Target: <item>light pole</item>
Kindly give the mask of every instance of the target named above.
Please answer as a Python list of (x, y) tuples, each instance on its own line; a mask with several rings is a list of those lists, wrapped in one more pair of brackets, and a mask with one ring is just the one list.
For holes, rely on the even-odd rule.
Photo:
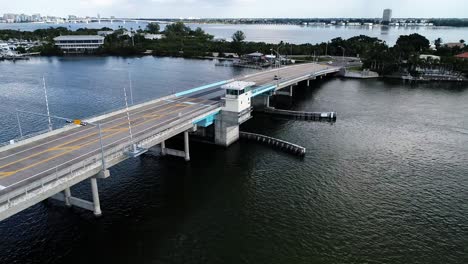
[(99, 136), (101, 152), (102, 168), (104, 172), (106, 169), (104, 154), (104, 149), (102, 137), (102, 133), (101, 124), (99, 123), (98, 122), (97, 126), (99, 130)]
[[(131, 105), (134, 105), (133, 94), (132, 78), (131, 77), (130, 69), (129, 68), (127, 69), (128, 73), (129, 85), (130, 95), (130, 99)], [(127, 64), (130, 65), (130, 63)]]
[(23, 136), (22, 128), (21, 126), (19, 114), (18, 110), (16, 110), (16, 116), (18, 124), (19, 131), (20, 133), (20, 138), (24, 137)]
[(129, 130), (130, 142), (132, 146), (132, 150), (135, 154), (137, 152), (136, 145), (133, 141), (133, 135), (131, 126), (131, 122), (130, 117), (128, 105), (127, 94), (125, 86), (124, 87), (124, 97), (126, 109), (127, 118)]
[(344, 64), (345, 58), (345, 48), (341, 46), (338, 47), (341, 48), (343, 52), (342, 59), (343, 64)]
[(280, 47), (281, 49), (281, 44), (280, 44), (277, 49), (278, 50), (270, 49), (270, 51), (275, 51), (275, 52), (277, 55), (279, 59), (279, 65), (277, 71), (277, 76), (279, 79), (280, 75), (279, 77), (280, 73), (281, 61), (281, 56), (279, 52)]
[(49, 131), (52, 131), (52, 126), (50, 114), (48, 99), (47, 90), (46, 85), (45, 78), (43, 75), (43, 86), (45, 98), (47, 113), (48, 119), (48, 123)]
[(88, 124), (97, 127), (99, 130), (100, 150), (101, 150), (102, 166), (105, 171), (105, 169), (104, 150), (101, 125), (100, 123), (96, 124), (91, 122), (83, 122), (80, 120), (75, 120), (68, 118), (57, 116), (43, 115), (45, 114), (31, 112), (27, 111), (16, 110), (16, 114), (19, 127), (20, 131), (21, 137), (23, 137), (22, 133), (22, 129), (19, 121), (19, 113), (30, 114), (32, 115), (43, 116), (50, 118), (52, 118), (66, 121), (68, 123), (74, 123), (78, 125), (84, 126)]
[(279, 48), (280, 49), (282, 44), (280, 44), (276, 50), (272, 49), (270, 49), (270, 51), (274, 51), (277, 55), (279, 59), (279, 67), (281, 67), (281, 56), (279, 52)]

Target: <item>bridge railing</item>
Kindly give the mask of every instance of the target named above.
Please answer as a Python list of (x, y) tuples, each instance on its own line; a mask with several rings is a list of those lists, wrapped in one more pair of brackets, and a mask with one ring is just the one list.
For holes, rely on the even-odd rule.
[[(0, 211), (6, 210), (27, 198), (29, 193), (36, 192), (47, 191), (50, 187), (65, 183), (64, 179), (68, 177), (74, 177), (90, 170), (102, 167), (102, 163), (100, 150), (96, 149), (74, 158), (59, 165), (34, 175), (24, 180), (11, 185), (0, 191)], [(158, 131), (154, 131), (151, 127), (143, 131), (139, 131), (134, 134), (134, 142), (139, 145), (144, 143), (147, 144), (157, 138), (159, 138), (165, 134), (178, 129), (193, 125), (192, 123), (196, 117), (200, 115), (199, 111), (203, 111), (208, 114), (210, 111), (214, 111), (219, 108), (219, 105), (213, 105), (202, 110), (198, 109), (188, 113), (183, 116), (184, 120), (178, 125), (174, 126), (174, 122), (181, 117), (175, 117), (168, 120), (165, 123)], [(105, 150), (104, 155), (106, 164), (114, 164), (116, 159), (127, 159), (125, 153), (131, 150), (133, 143), (126, 140), (124, 142)], [(148, 129), (150, 132), (153, 135), (148, 135)], [(83, 158), (86, 158), (81, 161), (76, 161)]]

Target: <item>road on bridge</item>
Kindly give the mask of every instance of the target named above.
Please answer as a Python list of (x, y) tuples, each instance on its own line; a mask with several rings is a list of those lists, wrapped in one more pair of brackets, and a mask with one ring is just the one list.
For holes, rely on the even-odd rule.
[[(51, 175), (57, 170), (61, 170), (95, 155), (100, 153), (100, 143), (99, 130), (94, 126), (77, 126), (66, 131), (33, 141), (29, 143), (11, 147), (5, 150), (0, 149), (0, 195), (1, 195), (46, 176)], [(168, 124), (176, 125), (183, 120), (186, 115), (193, 113), (202, 113), (218, 105), (223, 92), (219, 86), (189, 94), (182, 97), (176, 97), (137, 107), (130, 111), (131, 129), (133, 134), (137, 135), (149, 130), (157, 130)], [(262, 72), (248, 76), (240, 76), (234, 80), (252, 81), (259, 85), (275, 85), (278, 81), (274, 79), (275, 75), (280, 76), (282, 81), (333, 68), (329, 66), (316, 64), (301, 64)], [(102, 136), (104, 149), (108, 149), (125, 142), (130, 143), (130, 133), (126, 111), (98, 121), (102, 127)]]

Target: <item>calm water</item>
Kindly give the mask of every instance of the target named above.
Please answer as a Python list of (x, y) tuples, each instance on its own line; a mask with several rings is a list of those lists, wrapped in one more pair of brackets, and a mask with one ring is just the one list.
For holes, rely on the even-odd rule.
[[(307, 147), (308, 153), (303, 160), (260, 145), (240, 142), (227, 149), (192, 143), (190, 163), (177, 158), (161, 158), (156, 149), (149, 155), (122, 163), (111, 169), (112, 178), (99, 181), (104, 216), (96, 220), (91, 213), (76, 209), (69, 209), (56, 202), (42, 203), (0, 223), (0, 263), (168, 263), (466, 263), (468, 259), (468, 176), (468, 90), (467, 86), (444, 84), (404, 85), (399, 82), (369, 81), (331, 79), (314, 82), (310, 88), (297, 88), (292, 109), (316, 111), (334, 110), (339, 113), (337, 122), (333, 124), (274, 119), (258, 115), (241, 128), (291, 141)], [(5, 139), (17, 132), (8, 126), (12, 108), (26, 108), (44, 111), (39, 78), (44, 72), (49, 79), (52, 113), (84, 116), (121, 106), (122, 85), (126, 83), (127, 66), (130, 61), (136, 100), (167, 94), (173, 85), (179, 89), (227, 78), (240, 73), (234, 69), (214, 66), (212, 62), (190, 60), (147, 57), (140, 59), (101, 58), (39, 59), (15, 64), (0, 62), (0, 98), (2, 135)], [(89, 198), (89, 182), (74, 187), (72, 191), (77, 196)]]
[[(278, 43), (281, 41), (298, 44), (307, 43), (318, 43), (325, 42), (337, 37), (348, 38), (360, 35), (366, 35), (384, 40), (390, 45), (394, 44), (400, 35), (406, 35), (414, 33), (418, 33), (433, 41), (440, 37), (446, 42), (457, 42), (462, 39), (468, 40), (468, 28), (434, 27), (394, 27), (386, 28), (378, 26), (368, 27), (314, 26), (309, 27), (293, 25), (237, 25), (215, 24), (189, 24), (193, 28), (200, 27), (210, 34), (219, 37), (230, 39), (233, 33), (238, 30), (243, 30), (249, 41), (260, 41), (270, 43)], [(45, 28), (59, 26), (63, 26), (75, 30), (82, 27), (95, 28), (109, 27), (115, 29), (121, 26), (130, 29), (146, 28), (146, 23), (137, 23), (133, 22), (123, 23), (103, 23), (51, 24), (34, 24), (30, 23), (14, 24), (0, 24), (0, 29), (7, 29), (34, 30), (40, 28)], [(162, 30), (166, 26), (161, 23)]]

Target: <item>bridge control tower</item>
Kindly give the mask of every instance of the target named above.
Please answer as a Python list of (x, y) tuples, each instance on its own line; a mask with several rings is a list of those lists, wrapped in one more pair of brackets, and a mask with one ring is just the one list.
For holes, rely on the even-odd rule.
[(252, 93), (249, 88), (255, 85), (255, 82), (235, 81), (222, 86), (220, 87), (226, 91), (224, 99), (225, 101), (225, 107), (222, 107), (224, 111), (236, 112), (238, 113), (250, 108), (251, 106), (251, 101)]
[(225, 90), (225, 95), (222, 99), (224, 100), (224, 106), (215, 121), (215, 144), (223, 146), (228, 146), (235, 142), (239, 139), (239, 125), (245, 122), (251, 118), (252, 106), (251, 108), (252, 88), (257, 83), (253, 82), (239, 81), (233, 81), (220, 87)]

